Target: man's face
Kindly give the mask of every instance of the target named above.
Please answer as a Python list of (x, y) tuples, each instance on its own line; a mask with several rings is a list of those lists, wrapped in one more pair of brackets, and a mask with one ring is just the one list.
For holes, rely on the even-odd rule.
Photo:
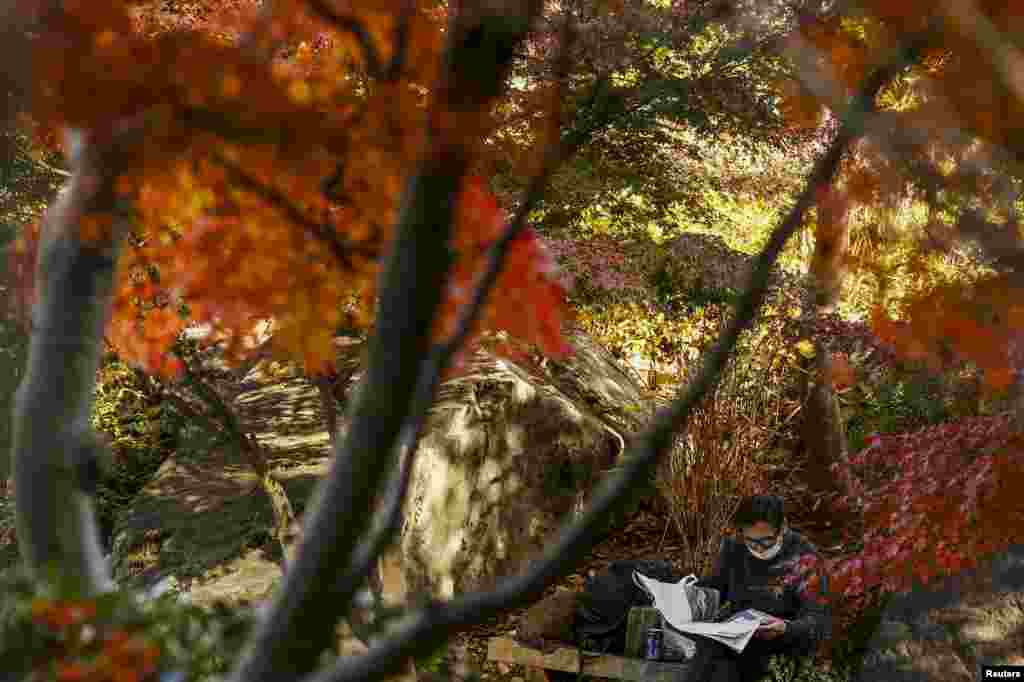
[(775, 528), (767, 522), (763, 521), (759, 521), (752, 525), (741, 528), (740, 530), (742, 538), (748, 549), (756, 556), (770, 551), (777, 543), (780, 537), (781, 528)]

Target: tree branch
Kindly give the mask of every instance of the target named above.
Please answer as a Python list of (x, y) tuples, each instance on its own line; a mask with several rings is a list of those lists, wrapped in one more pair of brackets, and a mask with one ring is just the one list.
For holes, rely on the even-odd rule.
[[(433, 395), (454, 354), (464, 343), (483, 310), (484, 305), (500, 274), (510, 245), (525, 225), (526, 219), (541, 197), (551, 175), (561, 162), (573, 154), (589, 139), (590, 131), (576, 129), (557, 142), (549, 140), (546, 146), (548, 150), (540, 170), (532, 179), (515, 213), (497, 240), (488, 248), (487, 267), (475, 286), (472, 299), (460, 316), (454, 333), (448, 341), (435, 349), (423, 372), (425, 382), (429, 382), (429, 395)], [(561, 124), (561, 104), (563, 86), (569, 67), (568, 59), (570, 42), (572, 38), (570, 24), (567, 19), (563, 26), (560, 51), (556, 61), (559, 90), (555, 98), (556, 110), (548, 113), (553, 122), (551, 138), (556, 138)], [(414, 413), (420, 422), (430, 404), (428, 404), (421, 406), (423, 411)]]
[(161, 399), (166, 400), (171, 403), (172, 408), (178, 411), (181, 416), (202, 423), (208, 431), (215, 434), (219, 434), (223, 431), (223, 427), (220, 423), (196, 409), (183, 398), (165, 387), (161, 386), (159, 393)]
[(64, 169), (53, 166), (41, 159), (33, 158), (30, 160), (37, 166), (48, 172), (63, 177), (68, 178), (72, 177), (72, 173)]
[[(187, 359), (179, 353), (185, 370), (186, 382), (194, 388), (196, 394), (220, 419), (222, 430), (230, 436), (229, 442), (236, 444), (258, 478), (257, 486), (264, 492), (271, 507), (274, 521), (274, 536), (279, 545), (283, 569), (296, 518), (291, 504), (286, 492), (280, 482), (273, 478), (269, 465), (266, 451), (253, 435), (245, 429), (238, 415), (211, 384), (189, 366)], [(213, 418), (207, 418), (208, 423), (216, 423)]]
[(784, 245), (802, 223), (804, 214), (814, 202), (818, 189), (832, 181), (842, 157), (850, 143), (862, 134), (865, 116), (873, 109), (873, 100), (881, 88), (917, 55), (901, 53), (895, 61), (868, 78), (853, 101), (835, 141), (809, 177), (806, 188), (783, 223), (774, 230), (766, 246), (754, 263), (748, 287), (738, 302), (734, 317), (714, 347), (705, 357), (703, 367), (673, 403), (659, 411), (631, 449), (620, 472), (600, 486), (590, 507), (578, 521), (563, 528), (558, 537), (524, 573), (503, 579), (492, 591), (465, 595), (446, 603), (433, 603), (416, 610), (401, 623), (391, 637), (361, 657), (338, 662), (333, 669), (310, 678), (308, 682), (354, 682), (389, 674), (397, 669), (407, 657), (435, 650), (453, 631), (509, 608), (524, 604), (541, 593), (552, 580), (571, 567), (581, 554), (592, 547), (600, 530), (623, 500), (626, 491), (651, 470), (662, 454), (669, 449), (675, 432), (684, 428), (692, 411), (713, 387), (744, 329), (751, 324), (764, 298), (771, 270)]
[(328, 225), (311, 220), (280, 191), (261, 182), (232, 161), (214, 151), (211, 155), (216, 162), (229, 171), (237, 182), (283, 214), (293, 223), (303, 228), (315, 238), (325, 244), (342, 267), (350, 269), (353, 267), (351, 256), (358, 253), (368, 258), (376, 258), (380, 254), (374, 249), (353, 243), (341, 237)]
[[(34, 311), (27, 371), (16, 395), (12, 419), (16, 520), (20, 551), (27, 568), (38, 578), (45, 578), (50, 567), (57, 566), (62, 575), (77, 576), (84, 594), (93, 594), (113, 588), (102, 552), (89, 486), (83, 474), (93, 468), (97, 441), (90, 427), (95, 376), (102, 351), (103, 331), (109, 315), (118, 249), (128, 223), (114, 190), (116, 174), (124, 162), (123, 149), (137, 139), (138, 121), (130, 120), (107, 131), (102, 141), (96, 133), (68, 132), (72, 177), (47, 212), (43, 223), (37, 267), (39, 298)], [(108, 230), (86, 242), (79, 233), (81, 222), (88, 216), (105, 218)]]
[(387, 486), (379, 507), (375, 512), (372, 524), (352, 554), (349, 566), (337, 580), (335, 589), (338, 594), (353, 594), (366, 582), (374, 569), (380, 556), (400, 526), (401, 515), (411, 478), (415, 460), (416, 451), (410, 447), (408, 443), (418, 440), (418, 434), (411, 434), (412, 426), (404, 431), (407, 435), (401, 438), (404, 444), (400, 449), (397, 471)]
[(372, 77), (379, 78), (386, 72), (379, 52), (364, 24), (353, 16), (339, 13), (325, 0), (308, 0), (309, 8), (324, 21), (352, 35), (359, 44), (368, 71)]
[(472, 150), (463, 138), (467, 130), (477, 129), (506, 76), (512, 48), (524, 38), (541, 5), (538, 0), (517, 7), (462, 8), (450, 27), (445, 66), (428, 114), (429, 131), (425, 157), (407, 186), (394, 241), (383, 271), (374, 337), (369, 350), (367, 369), (348, 411), (350, 428), (337, 448), (331, 470), (319, 488), (307, 521), (299, 550), (284, 582), (230, 677), (234, 682), (287, 679), (312, 672), (321, 653), (330, 645), (339, 615), (348, 611), (355, 590), (337, 591), (337, 572), (353, 565), (358, 543), (371, 523), (366, 511), (378, 497), (378, 490), (393, 468), (396, 446), (417, 393), (422, 359), (429, 353), (434, 319), (440, 304), (451, 260), (449, 241), (454, 208), (449, 198), (459, 196)]
[[(375, 518), (376, 524), (360, 544), (351, 568), (339, 582), (339, 591), (346, 593), (359, 587), (370, 573), (379, 555), (398, 527), (419, 440), (428, 418), (433, 397), (455, 353), (465, 342), (483, 309), (484, 304), (500, 273), (510, 244), (521, 230), (529, 213), (540, 197), (550, 175), (565, 155), (575, 151), (574, 141), (569, 144), (551, 144), (540, 172), (533, 178), (522, 202), (500, 237), (489, 249), (486, 269), (475, 287), (472, 300), (462, 311), (452, 337), (444, 343), (435, 345), (422, 368), (407, 422), (399, 438), (399, 470), (382, 503), (382, 507)], [(566, 22), (558, 64), (560, 74), (568, 71), (569, 26)], [(551, 112), (553, 135), (559, 130), (561, 93), (554, 100), (557, 111)]]
[(404, 0), (402, 9), (395, 32), (395, 44), (394, 53), (382, 76), (384, 82), (394, 82), (399, 79), (407, 58), (412, 17), (416, 10), (415, 0)]
[[(395, 46), (393, 55), (386, 68), (380, 69), (380, 73), (375, 73), (372, 68), (370, 73), (385, 83), (395, 83), (400, 77), (406, 61), (408, 52), (409, 34), (412, 17), (416, 9), (415, 0), (403, 0), (403, 7), (397, 23), (394, 40)], [(322, 191), (327, 198), (334, 201), (340, 200), (336, 190), (344, 175), (344, 160), (337, 165), (334, 172), (321, 185)], [(370, 48), (373, 60), (379, 61), (376, 51), (366, 34), (365, 29), (357, 33), (357, 40), (360, 34), (364, 36), (366, 40), (363, 49)], [(314, 0), (316, 5), (326, 5), (322, 0)], [(367, 63), (370, 64), (371, 58), (367, 56)], [(329, 7), (319, 8), (332, 11)], [(329, 22), (334, 23), (333, 19), (327, 18)], [(314, 10), (319, 12), (318, 8), (314, 5)]]
[(489, 249), (488, 266), (475, 289), (473, 300), (463, 311), (453, 335), (447, 342), (435, 346), (424, 365), (410, 412), (410, 420), (403, 429), (399, 441), (399, 469), (387, 491), (375, 516), (374, 523), (354, 553), (350, 568), (339, 578), (337, 590), (342, 594), (353, 592), (364, 583), (382, 552), (398, 527), (415, 459), (417, 446), (428, 417), (430, 405), (437, 388), (455, 353), (464, 343), (480, 314), (489, 292), (493, 287), (501, 270), (509, 245), (522, 228), (532, 206), (538, 200), (558, 154), (553, 152), (545, 169), (534, 178), (521, 206), (500, 237)]

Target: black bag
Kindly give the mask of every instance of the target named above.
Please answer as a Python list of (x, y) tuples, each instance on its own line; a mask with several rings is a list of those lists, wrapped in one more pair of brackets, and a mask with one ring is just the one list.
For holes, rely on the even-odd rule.
[(635, 606), (650, 606), (651, 598), (632, 581), (634, 570), (660, 581), (673, 582), (680, 578), (669, 563), (661, 560), (628, 560), (612, 562), (604, 572), (588, 577), (585, 583), (583, 592), (579, 595), (574, 624), (577, 646), (584, 650), (621, 655), (624, 651), (629, 609)]

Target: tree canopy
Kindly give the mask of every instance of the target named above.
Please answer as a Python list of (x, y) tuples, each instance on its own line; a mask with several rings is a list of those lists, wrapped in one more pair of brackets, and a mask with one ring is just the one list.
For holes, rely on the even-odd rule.
[[(276, 349), (317, 373), (329, 368), (338, 327), (372, 328), (365, 375), (294, 562), (231, 679), (357, 680), (393, 672), (405, 657), (428, 651), (456, 630), (534, 597), (594, 543), (597, 530), (666, 450), (718, 376), (763, 301), (771, 268), (792, 234), (812, 224), (816, 239), (805, 322), (836, 301), (847, 268), (877, 277), (876, 331), (906, 356), (939, 363), (954, 357), (977, 363), (992, 389), (1013, 388), (1018, 378), (1021, 141), (1020, 14), (1011, 4), (991, 2), (746, 3), (621, 0), (601, 3), (494, 0), (459, 3), (303, 0), (275, 2), (183, 3), (26, 0), (6, 9), (1, 52), (8, 124), (63, 152), (71, 175), (40, 223), (24, 229), (11, 253), (20, 290), (32, 304), (29, 365), (15, 405), (13, 455), (19, 542), (27, 567), (80, 576), (86, 597), (112, 587), (98, 547), (91, 497), (97, 443), (88, 426), (96, 370), (103, 342), (153, 372), (177, 371), (168, 349), (186, 323), (209, 323), (235, 357), (244, 357), (257, 322), (274, 319)], [(318, 657), (384, 544), (403, 501), (407, 469), (435, 391), (461, 349), (486, 329), (502, 329), (551, 353), (563, 353), (564, 289), (543, 243), (525, 222), (587, 204), (596, 190), (541, 203), (547, 181), (571, 185), (560, 165), (572, 158), (647, 195), (656, 210), (672, 197), (653, 154), (649, 167), (634, 163), (661, 145), (672, 124), (774, 139), (816, 139), (822, 150), (804, 186), (754, 262), (748, 286), (736, 299), (732, 318), (689, 381), (636, 439), (621, 470), (527, 572), (501, 580), (495, 589), (416, 608), (396, 631), (365, 655), (316, 673)], [(916, 456), (944, 458), (922, 491), (896, 486), (907, 508), (964, 519), (976, 512), (1018, 518), (1008, 484), (977, 492), (986, 475), (1012, 482), (1020, 451), (998, 424), (975, 424), (969, 431), (999, 452), (970, 469), (972, 494), (960, 505), (933, 505), (940, 486), (963, 479), (934, 435), (918, 437)], [(871, 536), (870, 560), (840, 569), (837, 590), (853, 596), (881, 580), (857, 578), (892, 557), (891, 576), (932, 576), (925, 525), (916, 519)], [(852, 235), (851, 216), (909, 198), (922, 203), (927, 219), (900, 226), (878, 220)], [(975, 549), (994, 552), (1009, 539), (1002, 524), (975, 544), (941, 547), (941, 568), (952, 571)], [(956, 249), (973, 242), (972, 271), (952, 280), (939, 277), (935, 254)], [(896, 301), (889, 297), (896, 241), (901, 267), (920, 276)], [(506, 214), (500, 203), (516, 188), (523, 189)], [(867, 522), (886, 525), (893, 511), (887, 507)], [(875, 440), (868, 453), (900, 448)], [(865, 453), (833, 470), (868, 461)]]

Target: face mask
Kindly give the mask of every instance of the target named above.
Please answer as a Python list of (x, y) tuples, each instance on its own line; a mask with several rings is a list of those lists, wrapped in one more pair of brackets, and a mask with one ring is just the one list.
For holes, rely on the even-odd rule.
[(763, 551), (755, 550), (748, 545), (747, 548), (750, 553), (755, 557), (761, 560), (769, 560), (774, 558), (778, 555), (782, 548), (783, 542), (784, 532), (781, 532), (775, 544), (770, 548)]

